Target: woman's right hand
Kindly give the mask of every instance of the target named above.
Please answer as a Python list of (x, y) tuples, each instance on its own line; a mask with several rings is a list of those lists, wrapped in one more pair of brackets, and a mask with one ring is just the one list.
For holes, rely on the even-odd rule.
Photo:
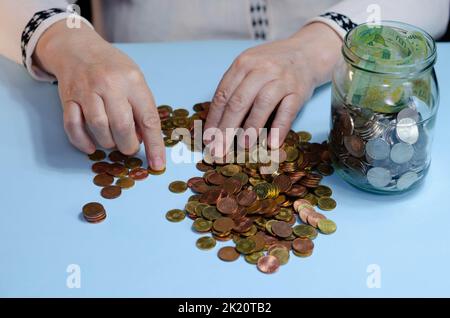
[(39, 67), (58, 78), (59, 90), (64, 113), (64, 126), (69, 139), (73, 145), (87, 154), (95, 152), (95, 141), (103, 147), (108, 149), (116, 147), (123, 153), (129, 155), (136, 153), (139, 149), (140, 139), (144, 142), (147, 158), (152, 169), (161, 171), (165, 166), (165, 147), (162, 139), (160, 122), (153, 96), (139, 67), (126, 55), (101, 38), (94, 30), (84, 24), (80, 29), (68, 29), (64, 20), (56, 23), (43, 34), (38, 43), (33, 57)]

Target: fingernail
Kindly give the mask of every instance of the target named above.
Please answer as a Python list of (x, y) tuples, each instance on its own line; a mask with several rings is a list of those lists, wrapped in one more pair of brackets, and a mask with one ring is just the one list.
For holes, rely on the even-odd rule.
[(155, 157), (157, 158), (152, 159), (151, 164), (152, 169), (157, 171), (162, 170), (166, 167), (165, 166), (163, 160), (159, 157)]

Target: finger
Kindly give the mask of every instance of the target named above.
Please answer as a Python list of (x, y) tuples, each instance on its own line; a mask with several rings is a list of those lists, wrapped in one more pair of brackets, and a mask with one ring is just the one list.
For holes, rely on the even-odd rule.
[(127, 99), (122, 98), (113, 94), (109, 94), (108, 96), (104, 96), (103, 99), (105, 103), (105, 108), (113, 137), (118, 149), (123, 153), (127, 155), (132, 155), (139, 151), (139, 140), (136, 131), (132, 108)]
[[(246, 121), (244, 125), (244, 130), (253, 129), (255, 130), (257, 135), (259, 135), (259, 129), (264, 128), (267, 121), (276, 107), (280, 102), (289, 92), (288, 87), (281, 81), (272, 81), (263, 87), (258, 94), (255, 99), (254, 104)], [(239, 141), (243, 146), (244, 140), (240, 139)], [(246, 145), (250, 147), (254, 145), (252, 145)]]
[[(278, 148), (283, 142), (291, 128), (292, 124), (296, 118), (298, 113), (303, 105), (303, 101), (301, 96), (297, 94), (290, 94), (283, 99), (278, 109), (274, 120), (271, 127), (271, 131), (269, 135), (269, 146), (272, 148)], [(278, 138), (273, 140), (271, 139), (276, 137), (274, 129), (278, 129)]]
[(152, 169), (157, 170), (164, 170), (166, 162), (165, 157), (165, 148), (162, 137), (160, 120), (154, 101), (153, 97), (150, 91), (146, 86), (136, 90), (136, 93), (129, 99), (132, 106), (136, 124), (142, 136), (145, 147), (147, 159)]
[(253, 71), (248, 74), (235, 91), (228, 102), (218, 127), (223, 131), (227, 128), (235, 128), (240, 127), (244, 119), (256, 98), (265, 85), (274, 79), (275, 75), (259, 71)]
[(242, 66), (242, 63), (237, 62), (238, 58), (230, 67), (226, 72), (220, 82), (217, 88), (211, 103), (209, 110), (207, 119), (205, 123), (205, 129), (218, 127), (219, 123), (221, 119), (226, 106), (230, 98), (236, 89), (245, 77), (248, 71), (246, 67)]
[(97, 141), (102, 147), (107, 148), (115, 148), (115, 143), (112, 134), (110, 130), (109, 121), (105, 109), (103, 100), (100, 96), (96, 94), (92, 94), (83, 98), (81, 102), (81, 106), (87, 125), (89, 129), (92, 133)]
[(76, 102), (70, 101), (63, 105), (64, 112), (63, 116), (64, 120), (64, 128), (66, 132), (71, 143), (77, 148), (81, 151), (91, 155), (96, 149), (95, 145), (89, 136), (86, 130), (83, 115), (80, 107)]

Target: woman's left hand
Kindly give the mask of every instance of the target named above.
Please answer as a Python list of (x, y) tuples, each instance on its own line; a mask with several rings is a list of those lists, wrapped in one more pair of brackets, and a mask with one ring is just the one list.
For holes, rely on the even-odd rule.
[[(245, 51), (237, 57), (223, 77), (215, 93), (204, 129), (218, 128), (223, 132), (228, 128), (237, 128), (243, 125), (243, 129), (253, 128), (257, 129), (265, 127), (267, 121), (276, 108), (276, 114), (270, 129), (279, 128), (279, 145), (283, 142), (303, 104), (309, 99), (316, 87), (330, 80), (332, 70), (340, 54), (341, 39), (330, 27), (321, 23), (313, 23), (306, 26), (289, 39), (263, 44)], [(279, 147), (271, 143), (270, 147)]]

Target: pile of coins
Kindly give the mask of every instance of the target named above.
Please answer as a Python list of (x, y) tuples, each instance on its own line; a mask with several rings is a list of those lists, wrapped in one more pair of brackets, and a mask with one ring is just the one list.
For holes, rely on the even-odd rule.
[[(330, 234), (336, 231), (335, 223), (316, 211), (315, 205), (326, 212), (336, 208), (336, 202), (331, 198), (332, 190), (328, 187), (320, 184), (324, 176), (331, 175), (334, 171), (331, 165), (331, 159), (327, 143), (310, 143), (311, 135), (306, 132), (296, 132), (290, 131), (283, 145), (279, 150), (280, 156), (278, 169), (269, 175), (262, 172), (267, 163), (248, 161), (244, 163), (222, 163), (206, 160), (199, 161), (196, 166), (204, 175), (190, 178), (187, 182), (175, 181), (169, 185), (169, 191), (182, 194), (188, 188), (194, 192), (183, 209), (172, 209), (165, 214), (168, 221), (179, 222), (187, 217), (193, 220), (192, 229), (199, 234), (210, 234), (197, 239), (196, 246), (202, 250), (209, 250), (215, 247), (218, 241), (233, 241), (234, 246), (226, 246), (219, 249), (218, 254), (219, 259), (229, 262), (237, 260), (242, 255), (247, 262), (256, 265), (262, 273), (275, 273), (281, 265), (288, 263), (291, 249), (295, 256), (308, 257), (313, 253), (314, 245), (313, 241), (319, 233)], [(209, 103), (202, 103), (194, 106), (195, 114), (187, 121), (206, 118)], [(258, 158), (258, 154), (248, 153), (245, 158)], [(164, 106), (164, 113), (171, 111)], [(167, 137), (172, 132), (167, 131)]]
[(350, 180), (364, 188), (385, 191), (401, 191), (406, 190), (416, 184), (425, 174), (430, 162), (428, 153), (430, 139), (425, 126), (418, 124), (422, 117), (419, 111), (412, 104), (397, 113), (384, 114), (367, 109), (345, 104), (334, 104), (332, 108), (332, 129), (330, 135), (330, 145), (335, 163), (344, 174), (349, 176)]
[[(107, 157), (106, 153), (102, 150), (97, 150), (88, 156), (90, 160), (95, 162), (92, 166), (92, 170), (95, 174), (93, 182), (96, 186), (101, 187), (100, 193), (103, 198), (108, 199), (114, 199), (120, 197), (123, 190), (132, 188), (135, 184), (135, 181), (145, 180), (149, 174), (158, 175), (165, 171), (154, 171), (149, 168), (147, 169), (142, 167), (143, 161), (136, 157), (126, 156), (117, 150), (111, 151)], [(94, 202), (86, 204), (83, 208), (83, 215), (86, 221), (90, 223), (99, 223), (106, 219), (106, 211), (100, 203)], [(105, 160), (108, 157), (108, 161)]]

